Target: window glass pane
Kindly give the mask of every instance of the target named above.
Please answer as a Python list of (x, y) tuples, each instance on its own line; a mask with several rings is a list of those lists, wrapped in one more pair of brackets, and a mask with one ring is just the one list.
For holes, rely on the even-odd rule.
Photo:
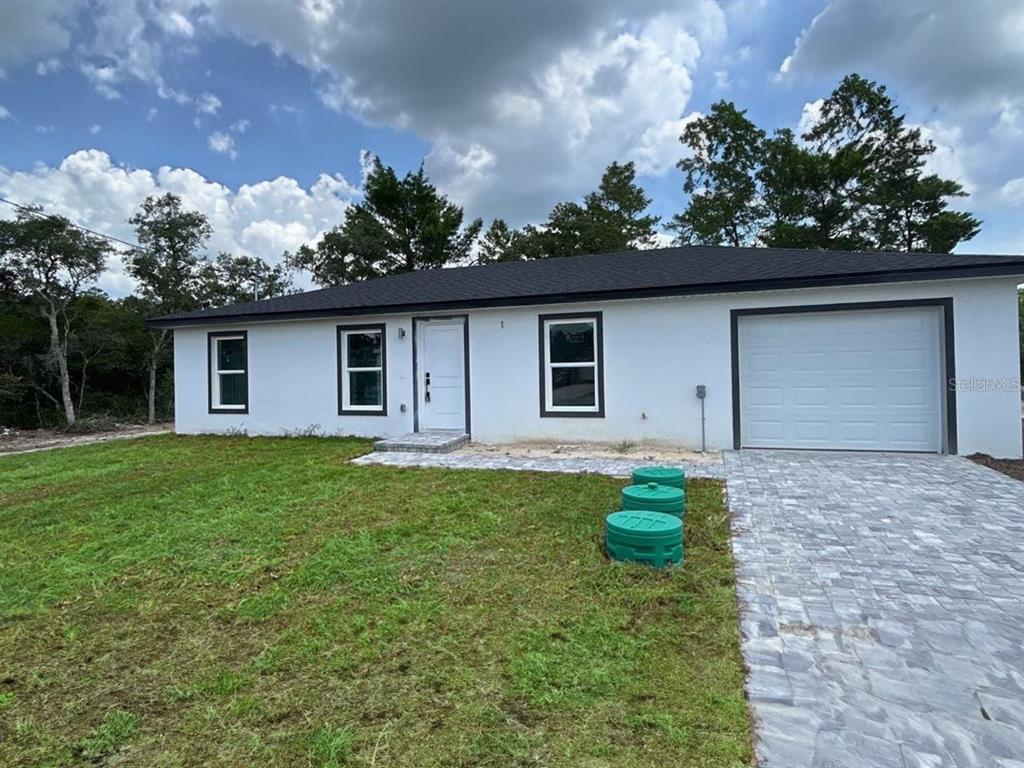
[(347, 363), (350, 368), (381, 367), (381, 334), (377, 332), (351, 332), (346, 335), (347, 340), (348, 358)]
[(217, 366), (218, 370), (244, 370), (246, 366), (245, 351), (245, 343), (243, 339), (217, 339)]
[(246, 405), (246, 400), (245, 374), (219, 374), (220, 405)]
[(595, 366), (565, 368), (553, 367), (551, 371), (552, 401), (552, 406), (560, 406), (591, 407), (596, 406)]
[(582, 362), (594, 362), (594, 324), (590, 322), (560, 323), (549, 327), (550, 359), (551, 363)]
[(349, 405), (354, 406), (382, 406), (382, 392), (381, 383), (383, 374), (379, 371), (358, 371), (349, 373)]

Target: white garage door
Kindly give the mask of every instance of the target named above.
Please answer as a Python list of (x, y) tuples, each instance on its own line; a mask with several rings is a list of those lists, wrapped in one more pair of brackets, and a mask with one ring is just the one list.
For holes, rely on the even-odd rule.
[(922, 308), (741, 316), (738, 320), (741, 443), (745, 447), (765, 447), (858, 450), (942, 451), (942, 403), (939, 308)]

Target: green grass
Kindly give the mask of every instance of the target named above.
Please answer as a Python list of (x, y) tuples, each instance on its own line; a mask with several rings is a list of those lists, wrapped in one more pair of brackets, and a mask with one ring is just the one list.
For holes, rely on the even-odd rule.
[(369, 449), (369, 442), (352, 439), (264, 439), (158, 436), (0, 459), (0, 765), (234, 766), (555, 766), (600, 768), (673, 765), (698, 768), (751, 766), (728, 532), (720, 483), (694, 480), (688, 485), (687, 560), (684, 569), (665, 572), (609, 562), (600, 550), (603, 515), (616, 504), (621, 483), (596, 476), (353, 467), (347, 460)]

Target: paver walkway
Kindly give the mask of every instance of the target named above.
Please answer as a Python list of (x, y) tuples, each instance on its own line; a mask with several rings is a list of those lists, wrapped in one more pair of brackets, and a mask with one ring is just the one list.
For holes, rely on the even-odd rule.
[[(415, 466), (460, 469), (488, 469), (553, 472), (576, 474), (588, 473), (609, 475), (615, 477), (630, 477), (634, 469), (656, 463), (648, 460), (635, 459), (574, 458), (509, 456), (502, 454), (478, 454), (455, 451), (447, 454), (373, 452), (352, 460), (357, 464), (379, 464), (393, 466)], [(722, 478), (724, 467), (719, 457), (703, 462), (682, 462), (688, 477)]]
[(724, 455), (732, 513), (744, 656), (749, 667), (748, 694), (756, 724), (758, 757), (765, 768), (939, 768), (1024, 768), (1024, 484), (958, 457), (746, 451)]

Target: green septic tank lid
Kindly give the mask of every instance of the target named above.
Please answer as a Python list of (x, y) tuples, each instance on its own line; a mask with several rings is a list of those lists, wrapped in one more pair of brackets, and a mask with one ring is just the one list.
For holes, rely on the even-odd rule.
[(685, 473), (683, 469), (678, 467), (658, 466), (637, 468), (633, 473), (633, 483), (639, 485), (654, 482), (658, 484), (679, 488), (683, 488), (685, 484)]
[(642, 485), (633, 485), (623, 488), (622, 493), (623, 505), (625, 509), (640, 509), (671, 512), (682, 511), (685, 504), (685, 495), (682, 489), (650, 482)]
[(606, 519), (607, 530), (611, 533), (627, 533), (635, 535), (647, 535), (659, 538), (674, 534), (681, 535), (682, 527), (682, 522), (679, 517), (659, 512), (639, 510), (626, 510), (609, 514)]

